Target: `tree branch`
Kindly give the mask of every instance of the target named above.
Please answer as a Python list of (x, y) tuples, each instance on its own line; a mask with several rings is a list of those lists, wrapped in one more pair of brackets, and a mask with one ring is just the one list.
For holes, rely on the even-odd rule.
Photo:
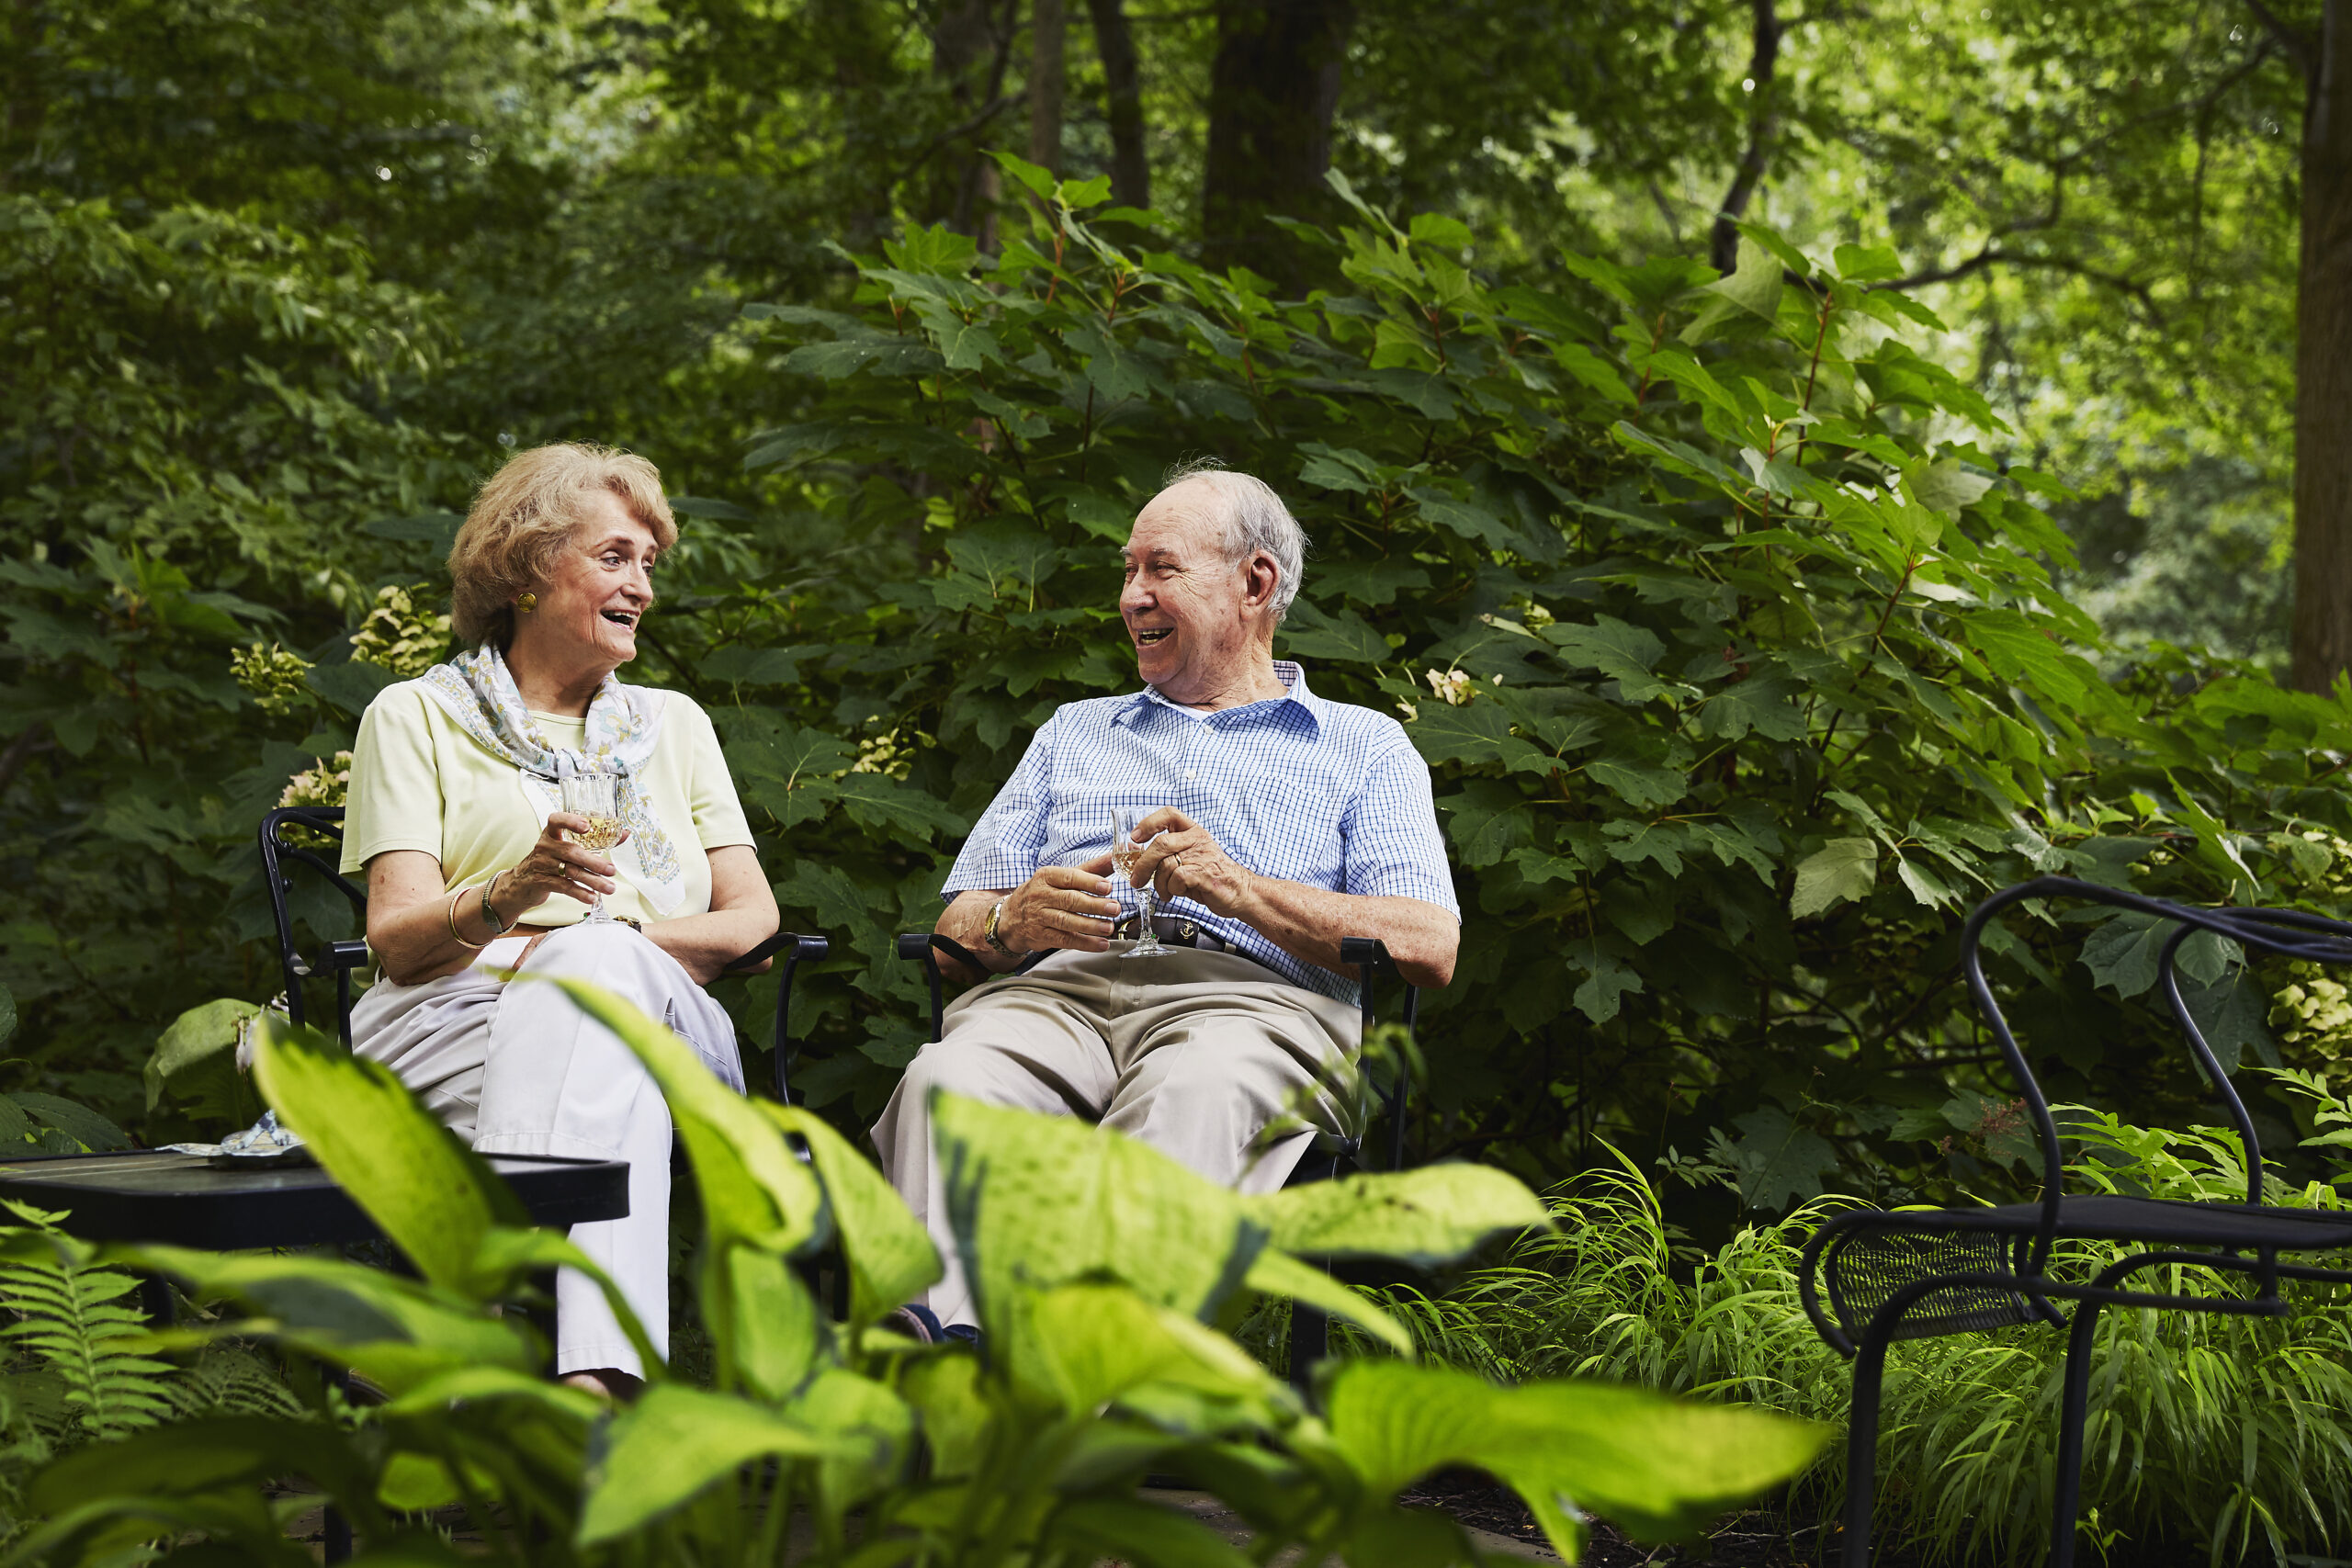
[(2106, 285), (2136, 299), (2151, 320), (2160, 322), (2165, 319), (2147, 285), (2069, 258), (2004, 251), (1989, 246), (1952, 266), (1928, 269), (1888, 282), (1873, 285), (1872, 288), (1906, 289), (1928, 284), (1956, 280), (1996, 265), (2005, 265), (2059, 271)]
[(998, 97), (962, 123), (934, 134), (905, 166), (888, 180), (887, 187), (894, 190), (916, 174), (942, 148), (975, 133), (1005, 110), (1026, 101), (1028, 88), (1024, 87)]
[(2273, 58), (2274, 43), (2267, 40), (2244, 62), (2220, 77), (2210, 90), (2199, 97), (2185, 99), (2130, 118), (2077, 147), (2051, 160), (2047, 166), (2054, 175), (2065, 171), (2102, 150), (2129, 131), (2192, 112), (2201, 114), (2210, 112), (2225, 94)]
[(2308, 76), (2316, 69), (2317, 60), (2314, 36), (2290, 27), (2276, 15), (2263, 0), (2245, 0), (2247, 7), (2268, 34), (2289, 56)]

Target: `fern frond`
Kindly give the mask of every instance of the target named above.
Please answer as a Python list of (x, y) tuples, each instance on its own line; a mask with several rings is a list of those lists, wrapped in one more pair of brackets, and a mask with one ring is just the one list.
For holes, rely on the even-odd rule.
[(175, 1414), (184, 1417), (207, 1415), (260, 1416), (296, 1420), (306, 1418), (308, 1411), (277, 1370), (261, 1358), (235, 1345), (215, 1345), (207, 1348), (198, 1361), (170, 1386)]
[(57, 1375), (62, 1384), (59, 1415), (74, 1419), (84, 1435), (109, 1439), (156, 1423), (171, 1413), (171, 1382), (177, 1371), (171, 1364), (134, 1352), (122, 1342), (144, 1336), (145, 1319), (120, 1300), (137, 1288), (138, 1280), (119, 1270), (63, 1262), (0, 1265), (0, 1306), (20, 1319), (0, 1334), (22, 1346)]

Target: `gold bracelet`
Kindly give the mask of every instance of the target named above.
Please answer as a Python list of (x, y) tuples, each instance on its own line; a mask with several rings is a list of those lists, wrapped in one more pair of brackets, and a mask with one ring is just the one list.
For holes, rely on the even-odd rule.
[(446, 913), (447, 928), (451, 939), (471, 951), (481, 951), (488, 944), (472, 942), (462, 937), (457, 927), (455, 914), (458, 903), (466, 890), (460, 886), (452, 896)]

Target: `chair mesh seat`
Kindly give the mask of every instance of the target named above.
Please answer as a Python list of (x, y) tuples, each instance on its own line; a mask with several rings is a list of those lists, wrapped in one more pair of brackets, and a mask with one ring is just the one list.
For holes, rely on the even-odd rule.
[[(1991, 1229), (1933, 1229), (1915, 1227), (1910, 1222), (1927, 1215), (1889, 1214), (1880, 1223), (1859, 1223), (1840, 1235), (1824, 1262), (1824, 1281), (1831, 1308), (1848, 1337), (1857, 1337), (1897, 1292), (1931, 1277), (1957, 1274), (2009, 1274), (2012, 1237)], [(2028, 1321), (2031, 1313), (2016, 1292), (1978, 1284), (1951, 1284), (1932, 1292), (1905, 1312), (1893, 1337), (1911, 1339), (1994, 1329)]]
[[(1896, 1292), (1934, 1277), (1964, 1274), (2014, 1276), (2013, 1250), (2041, 1224), (2041, 1204), (2015, 1204), (1984, 1209), (1891, 1212), (1850, 1220), (1823, 1258), (1823, 1280), (1828, 1303), (1846, 1335), (1857, 1337)], [(2060, 1239), (2123, 1241), (2154, 1247), (2273, 1248), (2289, 1254), (2352, 1248), (2352, 1213), (2177, 1201), (2110, 1195), (2062, 1198), (2054, 1235)], [(2024, 1297), (2014, 1290), (1984, 1283), (1955, 1283), (1932, 1291), (1905, 1313), (1892, 1338), (1911, 1339), (1989, 1330), (2026, 1321), (2032, 1314)]]

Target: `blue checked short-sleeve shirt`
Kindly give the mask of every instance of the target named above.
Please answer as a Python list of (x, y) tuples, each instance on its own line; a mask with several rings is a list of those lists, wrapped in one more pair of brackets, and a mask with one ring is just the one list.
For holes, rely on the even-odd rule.
[[(1040, 728), (1014, 773), (978, 821), (954, 866), (942, 895), (1016, 887), (1046, 864), (1073, 865), (1108, 852), (1113, 810), (1171, 806), (1211, 833), (1233, 860), (1259, 874), (1352, 895), (1417, 897), (1461, 916), (1432, 804), (1429, 770), (1396, 721), (1370, 709), (1316, 697), (1295, 662), (1274, 662), (1288, 695), (1199, 716), (1174, 706), (1154, 690), (1065, 705)], [(1193, 919), (1297, 985), (1329, 996), (1352, 998), (1354, 981), (1295, 957), (1247, 925), (1180, 897), (1167, 902), (1161, 912)], [(1114, 897), (1132, 914), (1137, 892), (1114, 875)]]

